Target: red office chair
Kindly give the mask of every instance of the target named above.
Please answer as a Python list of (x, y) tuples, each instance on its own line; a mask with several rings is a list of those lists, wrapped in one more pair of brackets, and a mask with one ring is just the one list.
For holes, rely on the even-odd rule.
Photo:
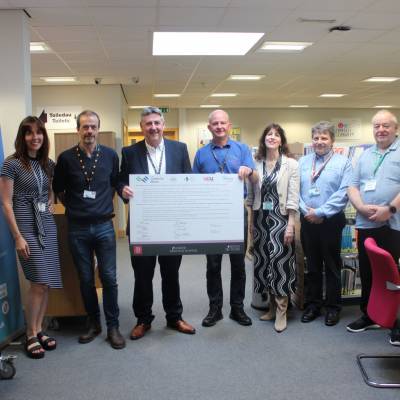
[[(390, 254), (385, 250), (377, 246), (375, 240), (371, 238), (367, 238), (364, 243), (370, 261), (372, 272), (372, 285), (367, 310), (368, 315), (371, 320), (382, 327), (391, 329), (395, 325), (400, 304), (400, 275), (398, 267)], [(357, 356), (357, 360), (364, 379), (367, 384), (374, 387), (387, 388), (400, 388), (400, 383), (391, 383), (377, 382), (369, 378), (363, 365), (361, 360), (365, 358), (370, 359), (400, 359), (400, 355), (371, 355), (361, 354)]]

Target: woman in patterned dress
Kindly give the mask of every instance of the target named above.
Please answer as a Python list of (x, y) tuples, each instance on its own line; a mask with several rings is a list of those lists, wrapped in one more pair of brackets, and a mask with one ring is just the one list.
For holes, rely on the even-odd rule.
[(51, 212), (53, 196), (51, 189), (51, 179), (55, 164), (48, 158), (49, 150), (49, 139), (44, 125), (38, 118), (29, 116), (21, 122), (15, 142), (15, 153), (6, 159), (2, 167), (0, 180), (3, 210), (11, 232), (14, 238), (17, 252), (25, 277), (30, 283), (26, 316), (27, 325), (25, 350), (28, 356), (32, 358), (43, 358), (46, 350), (54, 350), (57, 342), (42, 331), (42, 325), (48, 302), (48, 288), (62, 288), (58, 250), (56, 226)]
[(255, 156), (255, 164), (261, 180), (256, 184), (248, 184), (248, 194), (247, 203), (253, 210), (251, 221), (254, 248), (253, 252), (255, 288), (259, 293), (268, 292), (270, 299), (270, 309), (266, 314), (260, 317), (261, 320), (275, 320), (275, 331), (280, 332), (286, 329), (287, 325), (286, 313), (289, 295), (295, 292), (295, 259), (294, 236), (295, 215), (298, 210), (299, 196), (299, 178), (297, 161), (288, 157), (289, 151), (285, 134), (282, 128), (277, 124), (270, 124), (264, 131), (260, 139), (258, 150)]

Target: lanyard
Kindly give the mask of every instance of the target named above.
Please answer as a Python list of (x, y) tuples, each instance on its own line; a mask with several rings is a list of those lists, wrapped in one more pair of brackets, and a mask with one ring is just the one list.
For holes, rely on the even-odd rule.
[(332, 150), (318, 171), (316, 171), (316, 155), (314, 155), (312, 166), (311, 181), (313, 183), (315, 183), (320, 176), (327, 164), (333, 156), (333, 152)]
[(161, 170), (164, 153), (164, 146), (161, 151), (161, 158), (160, 156), (159, 166), (157, 170), (156, 167), (150, 154), (148, 150), (147, 151), (147, 156), (151, 164), (154, 171), (157, 175), (161, 173)]
[(226, 165), (227, 156), (229, 152), (230, 148), (229, 146), (225, 153), (225, 155), (223, 159), (222, 163), (219, 161), (213, 149), (211, 149), (212, 154), (215, 160), (218, 165), (219, 171), (221, 174), (224, 173), (224, 169)]
[(41, 200), (43, 188), (44, 178), (41, 166), (39, 165), (39, 177), (36, 173), (32, 161), (30, 161), (32, 171), (36, 181), (38, 187), (39, 197), (39, 201)]
[(379, 169), (385, 158), (388, 153), (388, 151), (387, 151), (383, 154), (377, 153), (377, 155), (379, 158), (377, 159), (375, 167), (373, 173), (374, 177), (375, 177), (377, 172)]
[(76, 148), (77, 155), (81, 169), (82, 171), (89, 190), (90, 190), (91, 181), (93, 180), (95, 172), (97, 162), (98, 162), (100, 154), (100, 148), (97, 144), (95, 151), (94, 152), (94, 160), (95, 161), (91, 162), (91, 165), (88, 171), (86, 168), (80, 152), (79, 145), (77, 145)]

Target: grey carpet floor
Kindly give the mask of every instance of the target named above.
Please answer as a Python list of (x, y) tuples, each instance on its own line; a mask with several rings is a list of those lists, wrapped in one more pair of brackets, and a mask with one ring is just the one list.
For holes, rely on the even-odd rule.
[[(325, 327), (322, 317), (308, 324), (300, 323), (301, 312), (294, 309), (290, 311), (288, 329), (280, 334), (276, 333), (271, 322), (258, 321), (260, 313), (250, 307), (251, 295), (251, 265), (247, 265), (247, 285), (246, 310), (253, 319), (252, 327), (240, 326), (229, 318), (229, 271), (228, 258), (224, 255), (223, 270), (224, 290), (224, 319), (214, 327), (202, 328), (201, 321), (208, 310), (205, 276), (205, 256), (189, 256), (184, 258), (181, 268), (181, 291), (184, 308), (183, 317), (197, 328), (197, 335), (183, 335), (165, 327), (165, 320), (161, 302), (159, 271), (157, 269), (154, 284), (155, 301), (153, 311), (156, 316), (151, 330), (142, 340), (128, 341), (124, 350), (113, 350), (105, 341), (105, 333), (90, 344), (81, 345), (76, 342), (81, 329), (80, 324), (61, 322), (61, 330), (54, 333), (59, 341), (57, 351), (47, 353), (43, 360), (31, 360), (25, 356), (20, 346), (10, 346), (4, 351), (18, 355), (16, 362), (17, 374), (13, 380), (0, 382), (0, 400), (40, 399), (47, 400), (82, 399), (142, 400), (203, 399), (218, 400), (265, 399), (284, 400), (288, 399), (361, 400), (384, 400), (400, 398), (400, 390), (371, 388), (364, 383), (356, 363), (357, 353), (400, 353), (400, 349), (388, 344), (388, 330), (377, 330), (354, 334), (346, 332), (345, 325), (358, 316), (358, 307), (345, 306), (340, 323), (334, 327)], [(133, 278), (126, 240), (118, 242), (118, 259), (120, 318), (121, 331), (127, 337), (135, 322), (131, 308)], [(400, 364), (397, 371), (387, 364), (368, 363), (373, 376), (388, 376), (400, 380)]]

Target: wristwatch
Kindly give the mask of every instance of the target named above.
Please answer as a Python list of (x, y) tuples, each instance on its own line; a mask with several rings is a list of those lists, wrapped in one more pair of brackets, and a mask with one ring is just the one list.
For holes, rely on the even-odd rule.
[(390, 213), (392, 214), (396, 214), (397, 212), (397, 208), (394, 206), (390, 204), (388, 205)]

